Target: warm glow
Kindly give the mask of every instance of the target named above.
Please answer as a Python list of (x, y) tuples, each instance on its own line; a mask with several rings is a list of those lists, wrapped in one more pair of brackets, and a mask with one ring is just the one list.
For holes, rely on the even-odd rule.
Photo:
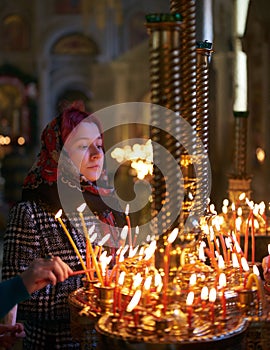
[(146, 261), (150, 259), (154, 254), (156, 249), (156, 242), (154, 239), (145, 250), (144, 253), (145, 253), (144, 260), (146, 260)]
[(208, 287), (206, 286), (204, 286), (201, 291), (201, 300), (205, 300), (205, 302), (208, 298), (209, 290), (208, 292)]
[(167, 240), (170, 244), (174, 242), (178, 235), (178, 228), (175, 228), (169, 235)]
[(128, 233), (128, 227), (129, 226), (125, 225), (122, 230), (120, 235), (121, 239), (125, 241)]
[(249, 270), (249, 266), (247, 261), (245, 257), (241, 257), (241, 264), (244, 271), (248, 272)]
[(197, 277), (195, 273), (193, 273), (190, 277), (189, 282), (189, 286), (193, 286), (196, 285), (197, 279)]
[(222, 269), (222, 271), (225, 267), (225, 263), (223, 258), (220, 254), (218, 257), (218, 265), (219, 269)]
[(253, 273), (258, 276), (260, 276), (260, 273), (258, 267), (255, 265), (253, 265)]
[(142, 292), (140, 291), (142, 290), (136, 290), (136, 291), (133, 296), (126, 309), (127, 312), (131, 312), (138, 304), (140, 300)]
[(192, 291), (190, 291), (187, 296), (186, 303), (187, 306), (191, 306), (193, 304), (194, 298), (194, 292)]
[(149, 290), (151, 285), (152, 280), (152, 276), (148, 276), (145, 280), (144, 284), (144, 288), (145, 290)]
[(215, 302), (216, 298), (216, 289), (215, 288), (211, 288), (209, 294), (209, 301), (211, 302)]
[(140, 285), (142, 281), (142, 277), (140, 273), (137, 273), (133, 278), (133, 289), (136, 289), (139, 285), (140, 287)]
[(259, 163), (263, 163), (265, 159), (265, 152), (262, 148), (258, 147), (256, 150), (256, 156)]
[(226, 287), (227, 283), (226, 282), (226, 277), (225, 273), (221, 273), (219, 276), (219, 285), (221, 288)]
[(55, 218), (57, 219), (61, 217), (62, 215), (62, 209), (61, 209), (56, 213)]
[(237, 258), (237, 257), (236, 253), (232, 253), (232, 266), (235, 268), (239, 268), (240, 267), (239, 262)]
[(120, 276), (119, 274), (118, 284), (122, 286), (124, 283), (124, 281), (126, 273), (125, 271), (121, 271)]
[(146, 144), (134, 144), (133, 147), (127, 145), (122, 148), (118, 147), (114, 149), (111, 153), (111, 157), (117, 161), (118, 163), (122, 163), (127, 161), (131, 161), (131, 166), (136, 172), (138, 178), (142, 180), (148, 174), (152, 175), (153, 169), (153, 153), (151, 140), (147, 140)]
[(23, 145), (25, 144), (25, 138), (21, 136), (21, 138), (20, 136), (17, 140), (18, 145), (22, 146)]

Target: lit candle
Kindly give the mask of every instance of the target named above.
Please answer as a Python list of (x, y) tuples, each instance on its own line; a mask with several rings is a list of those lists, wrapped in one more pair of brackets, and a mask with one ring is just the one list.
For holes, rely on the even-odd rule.
[(226, 281), (226, 277), (225, 273), (221, 273), (219, 277), (219, 285), (221, 289), (221, 295), (222, 307), (222, 311), (223, 319), (227, 318), (226, 317), (226, 300), (225, 293)]
[(167, 245), (165, 249), (164, 260), (164, 289), (163, 287), (164, 292), (163, 297), (163, 301), (164, 311), (166, 311), (167, 305), (167, 291), (169, 276), (169, 270), (170, 254), (172, 243), (174, 242), (178, 235), (178, 228), (176, 228), (172, 230), (167, 239)]
[(125, 212), (126, 218), (126, 220), (128, 228), (128, 232), (129, 246), (132, 246), (132, 241), (131, 230), (131, 226), (129, 214), (129, 203), (128, 205), (127, 203)]
[[(85, 264), (71, 236), (66, 227), (61, 218), (62, 213), (62, 209), (61, 209), (56, 213), (55, 217), (61, 225), (71, 244), (76, 254), (80, 261), (83, 268), (83, 270), (87, 271), (86, 265)], [(87, 274), (86, 273), (87, 277), (89, 280), (88, 272)]]
[(206, 305), (206, 301), (208, 298), (209, 290), (208, 292), (208, 287), (206, 286), (204, 286), (201, 291), (201, 295), (202, 309), (204, 310)]
[(194, 292), (192, 291), (190, 291), (187, 296), (186, 302), (187, 314), (188, 327), (191, 328), (192, 326), (193, 309), (192, 307), (194, 299)]
[(241, 264), (243, 271), (245, 271), (243, 286), (244, 284), (244, 288), (246, 288), (247, 279), (249, 275), (249, 266), (247, 261), (244, 256), (243, 258), (242, 256), (241, 260)]
[(125, 225), (122, 229), (121, 233), (120, 234), (120, 246), (123, 247), (124, 247), (126, 242), (126, 238), (128, 234), (128, 229), (129, 231), (128, 225)]
[(99, 281), (102, 287), (104, 285), (102, 277), (98, 263), (92, 247), (92, 245), (89, 238), (88, 232), (84, 219), (82, 211), (85, 209), (86, 205), (85, 203), (78, 207), (77, 209), (79, 213), (79, 215), (81, 219), (82, 224), (84, 233), (86, 238), (88, 241), (90, 255), (91, 255), (93, 262), (97, 275)]
[(136, 241), (139, 234), (139, 227), (138, 224), (135, 228), (135, 233), (133, 241), (133, 248), (136, 244)]
[(141, 294), (142, 294), (141, 290), (137, 289), (139, 290), (136, 290), (134, 294), (126, 308), (126, 311), (129, 312), (130, 312), (138, 305), (141, 298)]
[(211, 288), (209, 294), (210, 310), (210, 317), (212, 325), (214, 323), (215, 315), (215, 309), (214, 311), (216, 296), (216, 290), (215, 288)]
[(193, 290), (193, 289), (197, 282), (197, 278), (196, 273), (194, 273), (190, 276), (189, 283), (189, 289), (190, 291)]

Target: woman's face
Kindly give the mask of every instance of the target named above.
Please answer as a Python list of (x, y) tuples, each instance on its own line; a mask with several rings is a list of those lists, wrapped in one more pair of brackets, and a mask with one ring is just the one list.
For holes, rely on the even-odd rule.
[(81, 122), (76, 128), (76, 129), (70, 136), (65, 143), (65, 147), (71, 159), (82, 175), (92, 182), (98, 180), (101, 174), (103, 167), (104, 159), (103, 144), (100, 132), (96, 124), (87, 122)]

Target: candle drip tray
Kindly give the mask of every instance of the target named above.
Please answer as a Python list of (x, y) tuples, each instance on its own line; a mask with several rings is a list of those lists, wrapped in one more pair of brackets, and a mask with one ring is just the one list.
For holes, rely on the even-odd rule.
[(229, 350), (244, 350), (244, 337), (248, 326), (248, 322), (246, 318), (233, 318), (223, 323), (219, 322), (212, 324), (203, 323), (195, 320), (192, 329), (185, 325), (177, 326), (173, 319), (165, 320), (159, 320), (158, 325), (155, 319), (150, 316), (142, 317), (139, 324), (135, 324), (134, 320), (124, 319), (119, 321), (117, 318), (111, 315), (103, 315), (96, 324), (96, 329), (99, 334), (99, 338), (100, 350), (104, 350), (113, 345), (113, 349), (130, 350), (144, 349), (167, 350), (189, 349), (196, 350), (206, 349)]

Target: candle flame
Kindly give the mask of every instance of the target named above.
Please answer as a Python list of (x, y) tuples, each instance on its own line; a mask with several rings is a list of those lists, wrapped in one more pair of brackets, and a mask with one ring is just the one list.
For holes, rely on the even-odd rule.
[(128, 216), (129, 214), (129, 204), (127, 204), (126, 207), (125, 211), (125, 215)]
[(148, 276), (145, 280), (144, 284), (144, 288), (145, 290), (149, 290), (151, 285), (152, 280), (152, 276)]
[(78, 212), (81, 213), (85, 210), (86, 206), (86, 203), (84, 203), (80, 205), (77, 209)]
[(255, 265), (253, 265), (253, 273), (258, 276), (260, 276), (260, 273), (258, 267)]
[(56, 213), (55, 218), (57, 219), (61, 217), (62, 215), (62, 209), (61, 209)]
[(214, 287), (210, 289), (209, 296), (209, 301), (211, 302), (215, 302), (216, 298), (216, 290)]
[(90, 242), (93, 243), (96, 239), (97, 237), (97, 233), (93, 233), (90, 237)]
[(98, 246), (103, 246), (109, 239), (110, 238), (110, 234), (109, 233), (107, 234), (98, 242)]
[(218, 257), (218, 265), (219, 269), (224, 269), (225, 267), (225, 263), (223, 258), (220, 254)]
[(127, 312), (131, 312), (138, 304), (140, 300), (141, 296), (141, 290), (136, 290), (126, 309)]
[(239, 195), (239, 199), (240, 201), (245, 199), (246, 195), (244, 192)]
[(204, 286), (201, 291), (201, 300), (205, 300), (205, 302), (208, 298), (209, 291), (207, 286)]
[(133, 249), (131, 245), (129, 248), (129, 256), (130, 258), (134, 257), (137, 252), (137, 251), (139, 247), (138, 245)]
[(119, 274), (118, 284), (122, 286), (124, 283), (124, 281), (126, 273), (125, 271), (121, 271), (120, 276)]
[(137, 273), (133, 278), (133, 289), (135, 289), (140, 285), (142, 281), (142, 277), (140, 273)]
[(247, 261), (245, 257), (241, 257), (241, 264), (244, 271), (248, 272), (249, 270), (249, 266)]
[(268, 252), (270, 256), (270, 244), (268, 244)]
[(138, 224), (135, 228), (135, 235), (138, 235), (139, 233), (139, 228)]
[(219, 276), (219, 285), (221, 288), (226, 287), (227, 283), (226, 282), (226, 277), (225, 273), (221, 273)]
[(192, 286), (196, 285), (197, 279), (197, 277), (195, 273), (193, 273), (190, 277), (189, 281), (189, 285)]
[(187, 306), (191, 306), (193, 304), (194, 298), (194, 292), (192, 291), (190, 291), (187, 296), (186, 303)]
[(234, 268), (239, 268), (240, 267), (239, 262), (237, 258), (237, 257), (236, 253), (232, 253), (232, 264)]
[(88, 233), (88, 235), (91, 236), (95, 229), (95, 225), (93, 225), (89, 228)]
[(177, 238), (179, 229), (178, 228), (174, 228), (173, 230), (169, 235), (167, 241), (169, 244), (172, 244), (175, 240)]
[(122, 240), (125, 240), (127, 236), (128, 232), (128, 227), (129, 226), (125, 225), (122, 230), (120, 236)]
[(144, 255), (145, 253), (144, 260), (148, 261), (146, 260), (148, 260), (152, 257), (154, 253), (156, 248), (156, 244), (157, 244), (155, 240), (151, 242), (147, 248), (145, 248)]

